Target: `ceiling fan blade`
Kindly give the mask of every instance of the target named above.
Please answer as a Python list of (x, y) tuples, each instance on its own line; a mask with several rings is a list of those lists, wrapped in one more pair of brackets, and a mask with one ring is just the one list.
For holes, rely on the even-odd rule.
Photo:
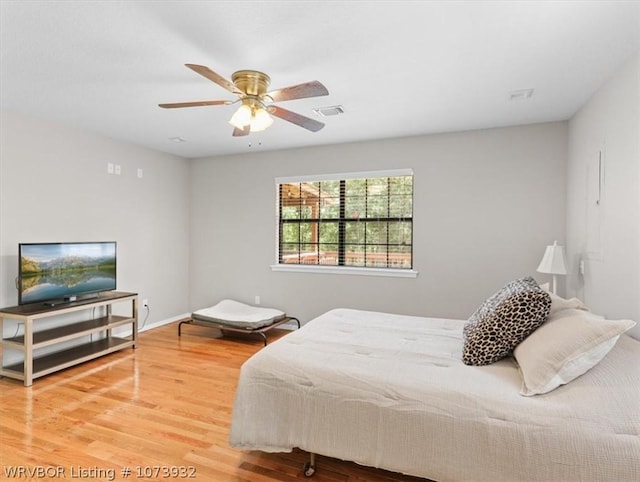
[(172, 108), (193, 107), (200, 106), (223, 105), (228, 105), (233, 103), (232, 101), (218, 100), (213, 100), (209, 101), (197, 101), (191, 102), (171, 103), (167, 103), (159, 104), (159, 107), (166, 108)]
[(248, 124), (244, 129), (234, 128), (233, 134), (231, 134), (235, 137), (245, 136), (249, 135), (250, 131), (250, 127)]
[(315, 120), (277, 106), (272, 105), (267, 108), (268, 112), (275, 116), (314, 132), (316, 132), (323, 128), (326, 124)]
[(209, 69), (208, 67), (194, 64), (184, 64), (189, 68), (199, 74), (219, 85), (227, 90), (232, 93), (240, 95), (244, 94), (240, 90), (235, 84)]
[(304, 83), (272, 91), (266, 94), (268, 96), (275, 102), (287, 101), (290, 100), (328, 95), (329, 93), (325, 86), (317, 80)]

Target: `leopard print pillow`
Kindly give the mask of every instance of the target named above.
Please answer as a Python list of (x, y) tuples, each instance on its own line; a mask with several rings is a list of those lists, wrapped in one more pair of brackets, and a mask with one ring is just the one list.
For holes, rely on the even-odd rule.
[(515, 347), (544, 322), (550, 312), (551, 298), (549, 294), (540, 288), (532, 276), (512, 281), (484, 302), (469, 319), (463, 329), (464, 340), (463, 351), (463, 362), (468, 365), (487, 365), (495, 362), (511, 354)]

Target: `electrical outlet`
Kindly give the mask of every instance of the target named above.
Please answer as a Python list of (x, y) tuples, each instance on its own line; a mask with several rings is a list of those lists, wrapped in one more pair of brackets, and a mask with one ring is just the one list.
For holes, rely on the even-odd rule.
[(143, 299), (142, 302), (142, 304), (144, 308), (148, 308), (149, 307), (148, 300), (149, 299)]
[(260, 305), (261, 302), (260, 297), (259, 295), (256, 295), (254, 300), (256, 305)]

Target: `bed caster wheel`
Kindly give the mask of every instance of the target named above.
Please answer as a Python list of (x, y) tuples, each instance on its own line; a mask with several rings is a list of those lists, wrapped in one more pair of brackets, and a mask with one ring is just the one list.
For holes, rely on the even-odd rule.
[(307, 462), (306, 464), (305, 462), (303, 469), (303, 473), (305, 477), (312, 477), (315, 473), (316, 469), (315, 465), (313, 465), (309, 462)]

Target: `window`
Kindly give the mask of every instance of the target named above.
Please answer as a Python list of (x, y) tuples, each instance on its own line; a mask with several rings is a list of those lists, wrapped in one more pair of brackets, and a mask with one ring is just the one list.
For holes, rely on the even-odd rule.
[(413, 198), (413, 174), (411, 169), (379, 172), (340, 174), (311, 178), (282, 178), (276, 180), (278, 204), (278, 266), (296, 265), (412, 270), (413, 222), (412, 216)]

